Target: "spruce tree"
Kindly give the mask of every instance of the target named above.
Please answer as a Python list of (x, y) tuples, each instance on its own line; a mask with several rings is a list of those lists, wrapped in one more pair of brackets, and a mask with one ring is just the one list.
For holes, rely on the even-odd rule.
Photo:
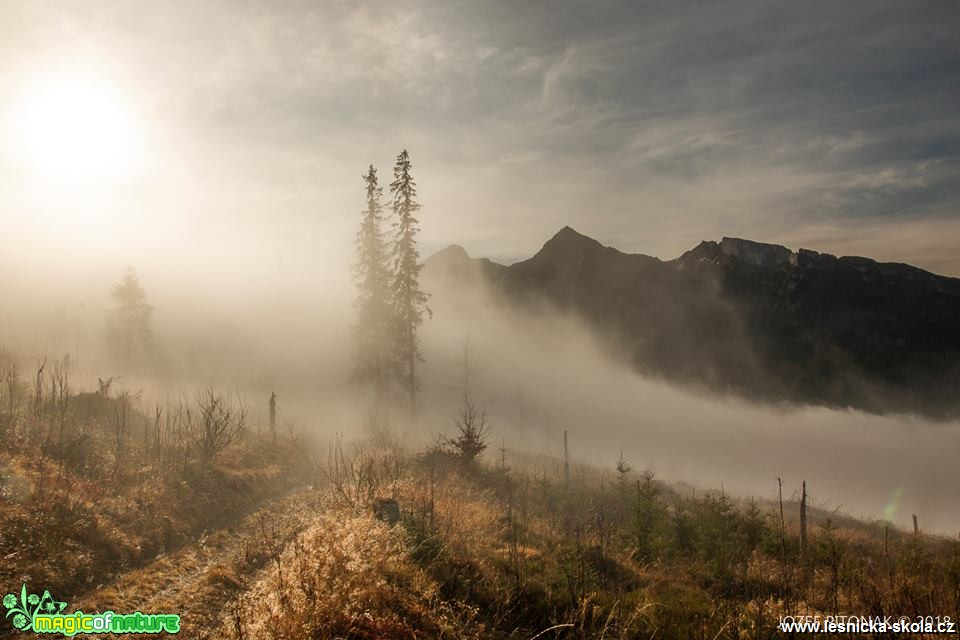
[(390, 371), (391, 331), (391, 275), (387, 263), (389, 258), (382, 226), (383, 220), (382, 189), (379, 185), (376, 169), (371, 165), (364, 177), (367, 208), (362, 213), (361, 223), (356, 239), (356, 262), (354, 266), (358, 295), (356, 302), (357, 319), (353, 329), (355, 348), (354, 378), (357, 382), (374, 384), (378, 403), (383, 401)]
[(108, 337), (113, 354), (123, 365), (128, 372), (146, 361), (151, 343), (150, 319), (154, 308), (147, 303), (145, 291), (134, 268), (129, 265), (119, 281), (110, 288), (110, 296), (116, 307), (108, 311)]
[(409, 395), (411, 415), (416, 416), (416, 397), (419, 386), (417, 363), (423, 361), (418, 334), (418, 330), (424, 319), (424, 312), (430, 313), (426, 305), (428, 295), (420, 289), (419, 276), (421, 267), (415, 238), (419, 230), (416, 213), (421, 207), (416, 201), (416, 185), (411, 174), (411, 164), (408, 152), (404, 150), (398, 155), (394, 170), (394, 180), (390, 186), (393, 213), (395, 217), (393, 225), (395, 234), (393, 248), (393, 306), (395, 347), (394, 352), (397, 375)]

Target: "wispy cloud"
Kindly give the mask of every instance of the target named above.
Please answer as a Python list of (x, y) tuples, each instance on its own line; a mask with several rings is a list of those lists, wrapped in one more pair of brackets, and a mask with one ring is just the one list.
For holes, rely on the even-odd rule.
[[(22, 67), (32, 56), (98, 46), (126, 67), (131, 84), (153, 102), (152, 114), (181, 150), (205, 207), (196, 216), (234, 216), (238, 208), (261, 208), (294, 224), (325, 225), (322, 232), (349, 241), (359, 192), (358, 172), (370, 161), (385, 165), (401, 146), (411, 148), (422, 186), (425, 238), (431, 248), (457, 241), (476, 253), (506, 259), (527, 255), (562, 224), (571, 224), (623, 248), (674, 256), (691, 240), (735, 233), (773, 241), (827, 224), (891, 224), (955, 219), (960, 213), (960, 105), (958, 8), (954, 3), (826, 2), (783, 3), (748, 0), (732, 3), (539, 1), (366, 2), (286, 0), (242, 3), (200, 0), (190, 3), (115, 3), (53, 4), (1, 9), (0, 67)], [(937, 266), (960, 275), (960, 257)], [(904, 252), (900, 259), (924, 264), (924, 256)]]

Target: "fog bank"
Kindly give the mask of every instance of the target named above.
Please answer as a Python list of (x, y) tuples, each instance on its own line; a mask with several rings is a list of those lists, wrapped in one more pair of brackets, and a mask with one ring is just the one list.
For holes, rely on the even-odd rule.
[[(574, 319), (548, 310), (507, 308), (483, 292), (433, 285), (432, 316), (423, 326), (422, 409), (415, 427), (407, 426), (402, 408), (394, 411), (393, 422), (412, 448), (454, 431), (453, 418), (463, 392), (462, 341), (470, 338), (471, 392), (487, 413), (491, 431), (490, 457), (502, 443), (510, 449), (561, 456), (563, 431), (568, 430), (572, 457), (612, 471), (620, 453), (635, 470), (650, 468), (662, 478), (745, 495), (774, 497), (779, 476), (789, 497), (805, 479), (814, 503), (866, 518), (888, 517), (906, 527), (915, 512), (924, 530), (954, 535), (960, 527), (954, 489), (960, 479), (960, 424), (935, 424), (909, 416), (880, 416), (812, 407), (778, 408), (676, 387), (634, 373), (607, 343)], [(353, 286), (349, 285), (346, 250), (317, 259), (320, 265), (305, 273), (279, 264), (258, 272), (254, 264), (234, 273), (227, 262), (189, 279), (182, 278), (183, 267), (166, 270), (155, 261), (142, 273), (150, 301), (154, 306), (154, 360), (149, 370), (123, 375), (103, 352), (106, 292), (115, 274), (104, 267), (60, 271), (58, 276), (25, 270), (8, 285), (0, 346), (18, 353), (28, 363), (43, 354), (56, 358), (75, 353), (79, 336), (79, 365), (72, 374), (74, 387), (95, 388), (97, 377), (121, 376), (117, 384), (144, 391), (144, 403), (162, 402), (206, 384), (243, 393), (251, 408), (251, 419), (263, 428), (270, 392), (278, 393), (282, 422), (310, 433), (321, 448), (338, 433), (359, 437), (370, 399), (349, 382)]]

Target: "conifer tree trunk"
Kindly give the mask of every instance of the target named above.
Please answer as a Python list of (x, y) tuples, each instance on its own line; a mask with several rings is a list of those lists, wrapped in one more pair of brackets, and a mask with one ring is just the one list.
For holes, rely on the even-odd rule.
[[(417, 349), (408, 349), (407, 358), (408, 356), (408, 369), (407, 376), (411, 415), (415, 420), (417, 413), (417, 405), (416, 398), (417, 384), (416, 369)], [(407, 344), (414, 344), (415, 337), (412, 325), (408, 331)]]

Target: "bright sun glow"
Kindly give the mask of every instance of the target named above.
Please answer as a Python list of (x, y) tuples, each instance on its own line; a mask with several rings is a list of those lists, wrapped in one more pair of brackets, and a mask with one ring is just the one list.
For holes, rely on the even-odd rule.
[(80, 76), (68, 76), (32, 82), (23, 92), (20, 107), (13, 120), (16, 157), (32, 171), (53, 179), (81, 180), (122, 178), (129, 175), (136, 151), (136, 125), (123, 95), (112, 87), (93, 78)]

